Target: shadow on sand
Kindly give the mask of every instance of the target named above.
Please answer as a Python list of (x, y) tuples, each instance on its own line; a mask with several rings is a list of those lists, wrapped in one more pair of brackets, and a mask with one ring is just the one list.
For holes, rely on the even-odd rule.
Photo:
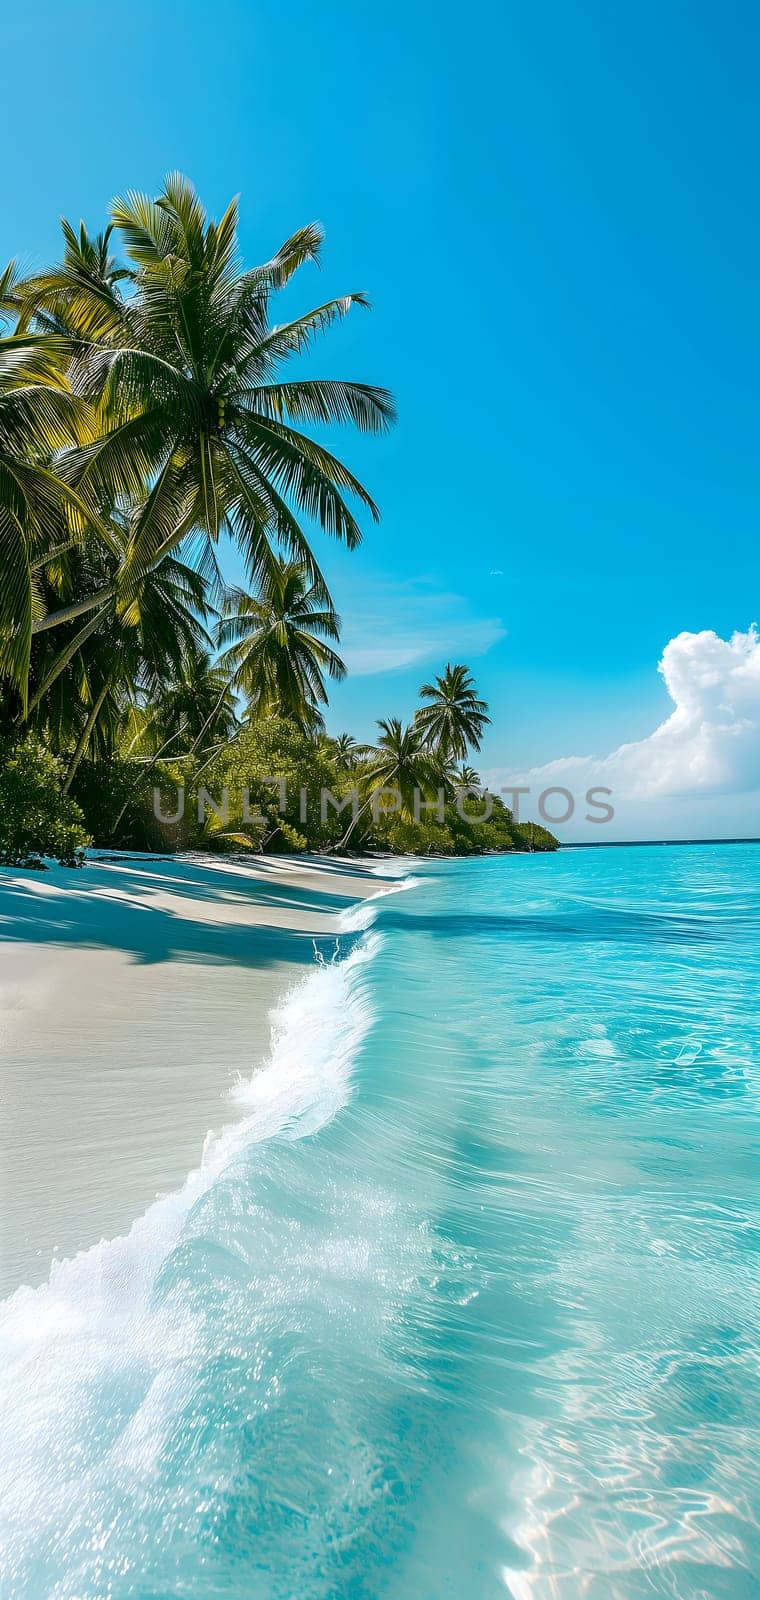
[[(109, 861), (93, 860), (80, 870), (55, 867), (41, 874), (0, 868), (0, 943), (14, 941), (122, 950), (140, 965), (175, 960), (209, 965), (227, 963), (258, 968), (284, 961), (307, 961), (313, 957), (313, 939), (335, 941), (333, 931), (319, 927), (322, 916), (337, 913), (355, 903), (356, 896), (291, 881), (280, 867), (256, 860), (256, 876), (194, 861), (123, 857)], [(285, 928), (267, 916), (268, 911), (301, 914), (306, 928)], [(340, 868), (304, 858), (303, 867), (330, 879)], [(213, 915), (235, 908), (240, 916), (248, 906), (255, 921), (220, 921)], [(161, 903), (162, 895), (188, 903), (181, 911)], [(353, 862), (346, 870), (355, 875)]]

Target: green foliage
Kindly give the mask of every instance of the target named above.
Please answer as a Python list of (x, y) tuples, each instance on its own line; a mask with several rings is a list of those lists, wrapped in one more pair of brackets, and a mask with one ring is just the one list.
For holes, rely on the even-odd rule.
[[(408, 855), (471, 855), (499, 852), (557, 849), (559, 843), (549, 831), (536, 823), (517, 824), (498, 796), (491, 797), (491, 815), (484, 821), (485, 800), (476, 796), (445, 800), (442, 823), (431, 810), (414, 822), (411, 794), (401, 813), (389, 812), (375, 821), (371, 798), (377, 786), (377, 772), (370, 756), (346, 768), (344, 743), (322, 736), (316, 739), (293, 722), (273, 716), (249, 724), (209, 762), (186, 757), (174, 762), (115, 759), (105, 762), (82, 761), (71, 790), (96, 846), (158, 852), (195, 848), (223, 852), (253, 851), (271, 853), (331, 852), (338, 849), (350, 828), (350, 847), (353, 852), (374, 851)], [(175, 822), (160, 820), (176, 813), (180, 788), (184, 798), (183, 818)], [(206, 790), (204, 822), (198, 823), (199, 791)], [(281, 811), (279, 785), (266, 781), (275, 776), (284, 784), (285, 804)], [(154, 812), (154, 789), (159, 791), (161, 819)], [(323, 801), (323, 791), (329, 791), (338, 805)], [(382, 746), (384, 763), (389, 751)]]
[[(272, 301), (303, 264), (318, 262), (323, 236), (315, 223), (298, 229), (266, 263), (244, 272), (238, 254), (236, 200), (217, 222), (209, 218), (188, 180), (173, 172), (156, 199), (132, 192), (112, 203), (110, 229), (95, 238), (63, 221), (63, 255), (57, 264), (24, 280), (6, 274), (4, 303), (17, 317), (16, 332), (0, 340), (0, 666), (26, 699), (31, 642), (36, 634), (93, 612), (98, 628), (109, 634), (114, 619), (134, 627), (142, 584), (159, 560), (184, 544), (205, 582), (219, 583), (216, 549), (222, 529), (231, 533), (243, 554), (252, 583), (273, 572), (280, 551), (307, 567), (311, 583), (322, 583), (310, 540), (314, 524), (352, 548), (362, 539), (356, 506), (378, 519), (377, 505), (350, 469), (307, 430), (346, 423), (365, 433), (383, 434), (395, 420), (394, 404), (388, 391), (359, 382), (283, 376), (283, 370), (353, 308), (369, 304), (363, 294), (341, 295), (287, 321), (272, 318)], [(68, 554), (75, 544), (113, 564), (105, 583), (68, 588)]]
[(458, 853), (454, 836), (449, 826), (435, 822), (421, 820), (419, 825), (412, 820), (400, 815), (380, 824), (375, 831), (375, 838), (378, 848), (390, 851), (394, 854), (426, 856), (437, 855), (452, 856)]
[(62, 793), (64, 766), (35, 734), (29, 734), (20, 741), (0, 740), (0, 863), (39, 867), (45, 857), (51, 857), (66, 865), (81, 866), (85, 849), (91, 842), (83, 824), (82, 812), (75, 801)]
[(283, 819), (280, 823), (277, 832), (274, 837), (278, 847), (278, 853), (302, 853), (309, 849), (309, 840), (306, 834), (298, 831), (294, 826)]
[(157, 787), (162, 798), (160, 809), (164, 815), (174, 814), (177, 802), (177, 789), (184, 781), (182, 765), (166, 762), (149, 765), (114, 757), (107, 761), (81, 763), (72, 786), (72, 792), (80, 807), (95, 846), (99, 848), (115, 847), (143, 852), (169, 852), (187, 848), (194, 842), (195, 831), (185, 818), (178, 824), (163, 823), (154, 815), (153, 792)]
[(490, 719), (487, 714), (487, 703), (477, 696), (474, 681), (467, 667), (463, 664), (452, 666), (449, 662), (443, 675), (436, 677), (433, 683), (422, 684), (420, 691), (423, 704), (415, 714), (415, 723), (426, 747), (444, 759), (464, 761), (469, 749), (479, 750), (483, 732)]
[(88, 511), (72, 486), (50, 468), (57, 452), (74, 446), (84, 419), (84, 403), (72, 394), (61, 366), (62, 341), (55, 336), (43, 337), (23, 333), (0, 339), (0, 672), (14, 683), (24, 701), (35, 604), (39, 597), (34, 578), (41, 559), (50, 548), (79, 536)]
[[(251, 723), (194, 778), (187, 767), (185, 835), (196, 847), (229, 850), (249, 848), (269, 852), (334, 851), (349, 834), (350, 849), (414, 855), (461, 855), (557, 848), (557, 840), (539, 825), (515, 825), (510, 812), (498, 796), (491, 797), (491, 815), (484, 821), (485, 801), (476, 796), (445, 800), (442, 823), (433, 812), (422, 812), (420, 823), (414, 822), (411, 784), (416, 778), (423, 795), (433, 796), (439, 776), (414, 741), (407, 749), (408, 731), (393, 723), (380, 725), (386, 730), (378, 750), (347, 768), (344, 741), (312, 736), (285, 718), (271, 717)], [(390, 787), (400, 787), (405, 799), (401, 811), (375, 817), (371, 801), (381, 779)], [(201, 783), (221, 808), (226, 790), (229, 810), (223, 820), (209, 807), (204, 825), (197, 827), (197, 795)], [(285, 807), (280, 811), (280, 789), (265, 780), (276, 775), (284, 783)], [(329, 791), (344, 808), (321, 802), (323, 791)], [(167, 797), (167, 809), (174, 809), (176, 790)], [(355, 795), (357, 818), (353, 824)]]
[(551, 851), (559, 848), (559, 841), (548, 829), (539, 824), (532, 822), (514, 824), (513, 830), (518, 839), (522, 842), (520, 848), (539, 851)]
[[(316, 740), (297, 725), (280, 717), (274, 716), (250, 723), (209, 765), (199, 779), (219, 805), (225, 789), (229, 792), (229, 819), (222, 824), (211, 813), (195, 837), (198, 844), (222, 834), (245, 835), (255, 847), (282, 853), (334, 848), (345, 830), (347, 811), (340, 815), (329, 805), (323, 822), (321, 815), (321, 792), (328, 789), (338, 797), (346, 794), (351, 786), (350, 775), (339, 772), (329, 741)], [(187, 807), (196, 815), (197, 782), (188, 786)], [(284, 782), (285, 808), (280, 811), (280, 789), (265, 779), (275, 776)], [(247, 817), (243, 808), (243, 794), (248, 791)]]
[(287, 717), (309, 730), (323, 727), (320, 707), (327, 703), (326, 675), (338, 680), (345, 676), (345, 666), (329, 642), (339, 640), (339, 622), (324, 584), (313, 583), (303, 562), (275, 560), (262, 583), (259, 595), (252, 595), (240, 589), (229, 589), (217, 633), (217, 642), (226, 647), (219, 663), (227, 671), (235, 688), (245, 692), (249, 707), (262, 715), (275, 714)]
[[(443, 810), (443, 824), (435, 819), (435, 813), (423, 814), (419, 825), (409, 818), (395, 815), (383, 820), (372, 832), (376, 847), (402, 854), (417, 855), (437, 854), (462, 856), (527, 850), (531, 847), (527, 831), (532, 825), (525, 825), (525, 832), (514, 824), (510, 812), (498, 796), (491, 796), (491, 811), (486, 820), (482, 820), (487, 807), (484, 799), (473, 796), (445, 802)], [(534, 844), (533, 848), (549, 849), (557, 847), (558, 843), (546, 830), (536, 827), (536, 836), (543, 835), (543, 842)]]
[[(311, 543), (317, 529), (354, 549), (361, 539), (360, 511), (377, 521), (379, 508), (349, 468), (314, 435), (339, 423), (382, 435), (396, 418), (389, 391), (361, 383), (303, 376), (304, 358), (318, 337), (367, 300), (361, 293), (328, 300), (300, 316), (276, 318), (274, 302), (302, 266), (319, 261), (323, 234), (313, 223), (296, 231), (264, 265), (243, 271), (238, 254), (236, 201), (214, 222), (188, 182), (175, 172), (155, 199), (132, 192), (112, 203), (110, 226), (94, 235), (63, 220), (62, 258), (44, 271), (24, 278), (12, 264), (0, 278), (0, 309), (11, 332), (0, 338), (0, 684), (0, 734), (13, 750), (7, 852), (21, 850), (22, 778), (46, 849), (60, 823), (61, 852), (76, 855), (77, 810), (66, 811), (70, 792), (98, 845), (137, 849), (385, 850), (441, 854), (556, 848), (557, 840), (539, 824), (518, 825), (498, 799), (487, 822), (476, 799), (457, 807), (456, 788), (478, 784), (467, 757), (479, 748), (490, 717), (467, 665), (457, 662), (420, 688), (421, 703), (408, 726), (392, 716), (380, 721), (373, 747), (323, 732), (328, 685), (346, 672), (338, 651), (340, 624)], [(219, 557), (221, 534), (231, 536), (245, 562), (244, 587), (227, 589)], [(446, 797), (444, 817), (414, 821), (417, 794), (431, 799), (441, 789)], [(400, 793), (400, 813), (374, 818), (373, 795), (385, 787)], [(169, 824), (154, 815), (153, 789), (161, 790), (164, 815), (175, 812), (178, 784), (185, 787), (184, 817)], [(197, 797), (202, 786), (229, 807), (198, 822)], [(39, 768), (57, 758), (50, 774), (50, 817), (40, 799)], [(37, 738), (18, 745), (20, 718)], [(269, 776), (286, 786), (283, 806)], [(345, 807), (323, 802), (325, 790)]]

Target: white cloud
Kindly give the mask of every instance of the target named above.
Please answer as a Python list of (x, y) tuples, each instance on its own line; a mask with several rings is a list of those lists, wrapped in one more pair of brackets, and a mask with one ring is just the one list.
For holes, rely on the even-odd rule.
[(366, 676), (395, 671), (424, 662), (469, 659), (483, 654), (507, 632), (499, 618), (474, 616), (466, 599), (456, 594), (441, 594), (421, 579), (397, 584), (377, 577), (369, 589), (353, 589), (349, 601), (341, 594), (341, 607), (345, 614), (340, 650), (352, 677)]
[[(679, 833), (678, 818), (691, 817), (693, 827), (709, 815), (708, 830), (721, 818), (721, 807), (716, 803), (701, 812), (695, 801), (753, 795), (760, 789), (760, 638), (753, 624), (746, 633), (736, 632), (726, 641), (711, 630), (679, 634), (667, 644), (658, 667), (675, 709), (646, 739), (624, 744), (605, 756), (570, 756), (539, 766), (518, 778), (512, 773), (490, 773), (487, 780), (493, 784), (525, 782), (535, 794), (548, 785), (564, 786), (580, 797), (593, 785), (612, 789), (616, 810), (625, 817), (629, 830), (646, 817), (660, 828), (674, 826)], [(737, 807), (726, 807), (725, 816), (738, 814)]]

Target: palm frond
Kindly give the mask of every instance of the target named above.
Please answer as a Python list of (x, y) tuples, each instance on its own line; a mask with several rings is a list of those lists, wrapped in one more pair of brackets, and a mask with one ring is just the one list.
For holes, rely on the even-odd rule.
[(367, 433), (386, 433), (396, 420), (395, 404), (389, 391), (368, 385), (330, 380), (300, 380), (268, 385), (259, 385), (251, 392), (251, 405), (256, 414), (282, 421), (286, 418), (315, 423), (352, 424)]

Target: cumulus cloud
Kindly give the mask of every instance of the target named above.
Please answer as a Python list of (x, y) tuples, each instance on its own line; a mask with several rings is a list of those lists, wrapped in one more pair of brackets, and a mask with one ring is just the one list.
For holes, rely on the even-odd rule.
[(667, 795), (710, 794), (745, 791), (760, 787), (760, 639), (754, 625), (745, 633), (735, 632), (729, 640), (721, 639), (713, 630), (679, 634), (666, 645), (659, 667), (675, 710), (645, 739), (621, 746), (605, 757), (569, 757), (536, 769), (536, 773), (588, 770), (594, 781), (612, 783), (620, 791), (643, 798)]
[[(612, 789), (617, 805), (626, 800), (630, 817), (637, 815), (630, 803), (673, 801), (747, 795), (760, 789), (760, 640), (755, 624), (746, 633), (736, 632), (726, 641), (711, 630), (684, 632), (669, 641), (658, 667), (675, 709), (647, 738), (620, 746), (605, 756), (569, 756), (532, 769), (521, 779), (535, 790), (548, 785), (565, 786), (577, 795), (596, 785)], [(489, 781), (514, 782), (513, 776), (493, 774)]]

